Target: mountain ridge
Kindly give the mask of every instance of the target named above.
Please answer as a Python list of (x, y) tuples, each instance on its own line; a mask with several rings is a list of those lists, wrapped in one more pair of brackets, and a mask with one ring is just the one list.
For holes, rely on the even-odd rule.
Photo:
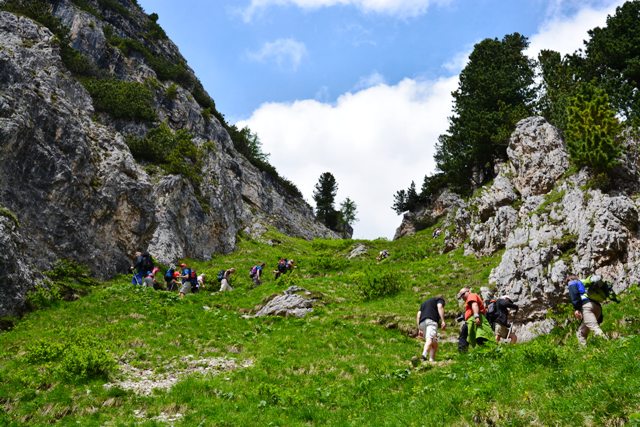
[[(0, 139), (3, 160), (0, 170), (0, 205), (18, 219), (20, 227), (7, 220), (1, 226), (12, 250), (3, 261), (0, 314), (14, 313), (23, 305), (26, 293), (36, 285), (41, 272), (63, 257), (87, 265), (98, 277), (105, 278), (127, 270), (135, 250), (149, 250), (159, 262), (168, 263), (183, 258), (209, 259), (212, 254), (233, 251), (239, 232), (258, 236), (271, 227), (299, 238), (339, 237), (315, 219), (312, 208), (299, 196), (292, 193), (280, 178), (257, 168), (236, 149), (213, 103), (175, 46), (134, 2), (84, 1), (61, 1), (33, 3), (44, 8), (33, 13), (54, 30), (21, 15), (0, 10)], [(170, 140), (159, 161), (136, 158), (132, 143), (140, 140), (147, 147)], [(4, 1), (0, 9), (21, 3)]]

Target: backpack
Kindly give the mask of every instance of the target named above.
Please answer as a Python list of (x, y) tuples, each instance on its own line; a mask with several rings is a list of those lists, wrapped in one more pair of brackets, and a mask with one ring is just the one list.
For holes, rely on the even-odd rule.
[(165, 280), (170, 281), (172, 278), (173, 280), (174, 270), (171, 268), (169, 268), (165, 273), (164, 278), (165, 276)]
[(258, 268), (257, 264), (256, 266), (254, 266), (250, 269), (249, 276), (253, 278), (257, 273)]
[(143, 253), (141, 265), (144, 271), (152, 271), (154, 267), (153, 259), (152, 258), (150, 254), (146, 253), (144, 255)]
[(287, 260), (285, 259), (278, 262), (277, 269), (280, 273), (286, 273), (287, 271)]
[(497, 300), (495, 299), (485, 300), (486, 311), (485, 316), (489, 323), (493, 324), (496, 320), (498, 315)]
[(595, 301), (600, 303), (607, 299), (609, 295), (609, 290), (605, 281), (599, 280), (591, 282), (590, 278), (587, 280), (585, 280), (585, 292), (589, 300)]
[(197, 274), (195, 270), (191, 270), (189, 277), (192, 280), (197, 280)]
[(224, 277), (225, 271), (226, 270), (220, 270), (217, 275), (217, 279), (220, 283)]

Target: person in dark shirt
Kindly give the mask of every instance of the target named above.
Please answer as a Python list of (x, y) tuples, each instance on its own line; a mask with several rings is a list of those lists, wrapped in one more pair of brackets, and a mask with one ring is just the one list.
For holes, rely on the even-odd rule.
[(508, 321), (509, 309), (513, 309), (516, 313), (519, 308), (507, 295), (496, 299), (496, 309), (497, 311), (495, 319), (495, 334), (496, 342), (500, 342), (501, 339), (510, 339), (511, 343), (515, 344), (517, 340), (516, 334), (510, 330)]
[(416, 321), (419, 332), (425, 339), (425, 343), (422, 354), (422, 360), (427, 360), (427, 354), (430, 362), (434, 362), (438, 347), (438, 341), (437, 332), (438, 324), (444, 330), (446, 326), (444, 318), (444, 311), (445, 301), (442, 296), (437, 296), (424, 301), (421, 305), (416, 317)]

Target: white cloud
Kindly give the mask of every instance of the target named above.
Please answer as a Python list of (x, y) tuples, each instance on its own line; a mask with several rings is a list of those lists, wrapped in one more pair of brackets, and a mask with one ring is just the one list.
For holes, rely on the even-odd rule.
[(530, 45), (525, 54), (535, 59), (542, 49), (549, 49), (557, 51), (563, 55), (572, 53), (584, 47), (583, 41), (588, 40), (588, 31), (598, 26), (602, 27), (606, 25), (606, 16), (615, 14), (616, 7), (624, 3), (624, 1), (616, 0), (603, 6), (586, 6), (579, 10), (573, 16), (565, 16), (562, 11), (566, 3), (571, 3), (566, 1), (555, 1), (553, 12), (549, 19), (541, 26), (537, 34), (530, 37)]
[(392, 237), (401, 220), (391, 208), (395, 191), (407, 188), (413, 179), (420, 188), (423, 176), (434, 171), (434, 147), (438, 136), (446, 130), (451, 101), (450, 93), (457, 86), (457, 77), (430, 81), (404, 80), (395, 85), (380, 84), (357, 92), (344, 94), (333, 104), (310, 100), (301, 100), (290, 103), (271, 103), (262, 105), (248, 120), (238, 123), (239, 127), (248, 126), (259, 135), (264, 151), (271, 154), (270, 161), (283, 176), (295, 183), (313, 207), (312, 192), (322, 172), (332, 172), (338, 184), (337, 207), (347, 196), (357, 203), (359, 220), (355, 225), (354, 237), (363, 238)]
[[(354, 226), (354, 237), (372, 239), (379, 237), (392, 238), (396, 228), (400, 225), (400, 219), (391, 208), (395, 191), (407, 188), (413, 179), (419, 189), (424, 175), (432, 173), (435, 168), (434, 156), (437, 139), (448, 127), (447, 117), (451, 115), (451, 92), (457, 89), (458, 77), (443, 77), (436, 80), (426, 81), (407, 78), (394, 85), (386, 84), (382, 75), (374, 72), (353, 85), (358, 89), (341, 95), (335, 103), (321, 102), (330, 89), (322, 88), (316, 100), (300, 100), (289, 103), (269, 103), (261, 105), (248, 119), (238, 123), (239, 127), (248, 126), (259, 135), (265, 152), (271, 153), (270, 161), (283, 176), (295, 183), (312, 206), (312, 193), (320, 175), (328, 171), (335, 175), (338, 185), (336, 208), (348, 196), (358, 205), (358, 221)], [(553, 49), (564, 54), (573, 52), (581, 47), (589, 29), (606, 24), (606, 15), (611, 15), (622, 0), (606, 7), (584, 7), (570, 16), (552, 15), (530, 39), (529, 55), (535, 58), (540, 49)], [(254, 0), (252, 5), (293, 4), (319, 7), (340, 4), (364, 5), (367, 1), (329, 0), (304, 1), (300, 0)], [(459, 72), (467, 63), (470, 50), (454, 56), (443, 67), (448, 75)], [(397, 2), (379, 0), (389, 6)], [(425, 1), (416, 3), (429, 4)]]
[(366, 76), (360, 78), (358, 82), (355, 85), (353, 89), (355, 91), (363, 90), (368, 88), (386, 83), (384, 76), (375, 70), (374, 72)]
[(302, 60), (307, 54), (306, 46), (302, 43), (296, 40), (289, 38), (284, 39), (278, 39), (274, 41), (265, 43), (258, 51), (247, 53), (249, 59), (259, 62), (275, 62), (279, 68), (295, 71), (299, 66)]
[(375, 13), (396, 16), (405, 18), (418, 16), (424, 14), (430, 5), (435, 4), (448, 4), (453, 0), (251, 0), (251, 3), (242, 11), (245, 21), (250, 21), (255, 14), (271, 6), (282, 6), (293, 5), (305, 9), (316, 9), (325, 7), (342, 6), (349, 6), (356, 7), (366, 13)]
[(473, 50), (473, 46), (471, 46), (466, 49), (458, 53), (444, 64), (443, 63), (443, 68), (450, 73), (459, 73), (467, 64), (469, 60), (469, 57)]

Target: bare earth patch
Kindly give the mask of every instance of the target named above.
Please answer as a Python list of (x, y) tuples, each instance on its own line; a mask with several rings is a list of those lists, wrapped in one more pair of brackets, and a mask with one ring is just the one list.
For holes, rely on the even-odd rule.
[(213, 375), (241, 368), (245, 368), (253, 365), (253, 361), (249, 360), (239, 362), (233, 359), (229, 359), (221, 357), (213, 358), (196, 359), (190, 355), (181, 360), (181, 364), (185, 367), (177, 368), (169, 372), (157, 373), (149, 369), (139, 369), (132, 366), (125, 362), (120, 364), (120, 368), (122, 379), (103, 385), (107, 388), (116, 387), (126, 390), (130, 390), (139, 395), (150, 395), (154, 389), (168, 390), (180, 380), (184, 377), (195, 373), (202, 374), (211, 374)]

